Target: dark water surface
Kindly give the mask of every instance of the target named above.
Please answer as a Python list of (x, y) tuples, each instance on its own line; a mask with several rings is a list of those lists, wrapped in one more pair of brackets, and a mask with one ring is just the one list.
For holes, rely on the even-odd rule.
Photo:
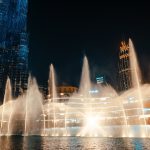
[(0, 150), (150, 150), (150, 138), (91, 138), (73, 137), (41, 137), (35, 136), (25, 137), (17, 136), (13, 136), (11, 137), (0, 137)]

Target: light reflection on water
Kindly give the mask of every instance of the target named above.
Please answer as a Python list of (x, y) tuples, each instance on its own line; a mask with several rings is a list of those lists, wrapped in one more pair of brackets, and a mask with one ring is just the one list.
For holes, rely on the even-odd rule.
[(0, 150), (56, 150), (54, 149), (61, 150), (134, 150), (132, 149), (139, 150), (146, 150), (150, 149), (150, 139), (146, 138), (90, 138), (70, 137), (41, 137), (35, 136), (25, 137), (17, 136), (13, 136), (11, 137), (0, 137)]

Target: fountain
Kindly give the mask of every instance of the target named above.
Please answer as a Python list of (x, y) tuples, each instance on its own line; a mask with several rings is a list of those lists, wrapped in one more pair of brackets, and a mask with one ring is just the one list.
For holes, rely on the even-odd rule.
[(34, 78), (29, 77), (28, 86), (27, 92), (22, 95), (16, 99), (12, 99), (11, 92), (11, 87), (9, 78), (7, 81), (3, 105), (0, 107), (1, 123), (1, 135), (7, 135), (5, 136), (16, 135), (24, 135), (24, 136), (40, 134), (41, 135), (42, 130), (43, 132), (43, 122), (41, 122), (38, 118), (42, 120), (44, 118), (40, 115), (44, 112), (43, 111), (42, 96), (40, 92), (39, 91), (36, 81)]
[[(83, 64), (81, 77), (79, 89), (79, 93), (82, 97), (86, 98), (87, 96), (89, 98), (90, 97), (90, 93), (89, 92), (91, 88), (91, 82), (90, 77), (89, 66), (88, 61), (86, 55), (83, 60)], [(83, 101), (87, 102), (87, 101), (85, 98)]]
[[(32, 80), (31, 76), (29, 76), (28, 83), (28, 88), (26, 94), (23, 98), (24, 102), (25, 100), (23, 107), (25, 107), (25, 115), (24, 124), (25, 122), (24, 127), (24, 135), (26, 136), (28, 135), (41, 134), (41, 130), (43, 130), (44, 122), (45, 121), (41, 121), (41, 123), (37, 123), (39, 122), (38, 117), (42, 115), (40, 114), (43, 114), (44, 109), (43, 111), (42, 101), (42, 97), (41, 93), (40, 93), (35, 79), (33, 78)], [(43, 119), (43, 118), (44, 117), (40, 118)]]
[(143, 98), (141, 88), (141, 83), (142, 79), (141, 78), (141, 74), (137, 59), (137, 56), (136, 55), (134, 46), (130, 38), (129, 41), (129, 51), (130, 59), (131, 73), (133, 88), (137, 89), (137, 95), (139, 102), (140, 107), (142, 114), (142, 116), (145, 128), (145, 133), (140, 133), (144, 136), (148, 135), (147, 130), (146, 119), (144, 113)]
[(55, 136), (56, 134), (56, 113), (55, 106), (57, 103), (57, 95), (56, 88), (55, 77), (55, 73), (53, 65), (51, 63), (50, 68), (49, 79), (48, 84), (49, 82), (49, 88), (48, 86), (49, 90), (49, 94), (48, 105), (48, 128), (50, 128), (50, 124), (51, 114), (50, 115), (51, 111), (51, 107), (50, 107), (51, 105), (50, 105), (52, 101), (52, 106), (53, 112), (52, 111), (53, 117), (53, 133), (51, 135)]
[[(54, 68), (52, 64), (50, 66), (50, 70), (48, 84), (48, 98), (46, 103), (43, 102), (42, 95), (39, 90), (35, 79), (29, 76), (28, 83), (28, 87), (26, 92), (21, 95), (16, 99), (13, 99), (11, 95), (11, 87), (9, 77), (7, 80), (3, 105), (0, 106), (0, 135), (20, 135), (27, 136), (31, 135), (50, 136), (74, 136), (97, 137), (149, 137), (149, 125), (148, 121), (150, 116), (150, 109), (147, 108), (144, 112), (145, 107), (145, 103), (150, 101), (147, 100), (150, 96), (149, 92), (150, 88), (149, 84), (142, 85), (141, 80), (141, 75), (135, 51), (133, 44), (131, 40), (129, 40), (129, 49), (130, 61), (132, 80), (132, 88), (119, 95), (110, 85), (97, 85), (92, 83), (90, 79), (90, 72), (87, 57), (85, 56), (83, 60), (83, 65), (80, 83), (79, 90), (78, 92), (69, 97), (60, 97), (57, 95), (55, 74)], [(60, 102), (63, 99), (68, 99), (68, 101)]]
[[(11, 87), (10, 80), (11, 79), (7, 78), (5, 92), (3, 104), (2, 106), (1, 119), (0, 134), (3, 135), (7, 133), (8, 135), (10, 132), (10, 124), (12, 113), (12, 102), (11, 91)], [(9, 112), (6, 112), (7, 108), (6, 107), (7, 102), (9, 105)]]

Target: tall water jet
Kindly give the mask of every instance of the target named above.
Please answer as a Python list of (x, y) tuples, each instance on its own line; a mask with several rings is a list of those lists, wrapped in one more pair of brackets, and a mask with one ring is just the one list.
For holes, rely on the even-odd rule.
[(46, 125), (45, 121), (46, 113), (45, 115), (43, 104), (42, 105), (42, 109), (43, 121), (43, 130), (42, 135), (45, 136), (46, 135), (45, 128), (46, 130)]
[(24, 126), (24, 135), (27, 135), (28, 133), (27, 128), (28, 130), (27, 124), (28, 126), (28, 121), (27, 123), (28, 117), (27, 119), (28, 115), (28, 99), (29, 95), (28, 97), (29, 93), (29, 89), (31, 82), (31, 75), (29, 75), (28, 81), (27, 92), (25, 98), (25, 113)]
[[(37, 83), (35, 79), (30, 77), (29, 76), (28, 83), (28, 87), (27, 92), (25, 96), (25, 122), (24, 135), (31, 135), (40, 134), (41, 136), (41, 128), (43, 132), (44, 121), (42, 116), (42, 118), (41, 120), (39, 119), (42, 113), (43, 116), (43, 107), (42, 100), (43, 100), (42, 97), (41, 93), (39, 91)], [(33, 108), (34, 105), (34, 110)], [(42, 122), (42, 126), (41, 124)]]
[(147, 134), (146, 120), (144, 112), (143, 99), (142, 93), (141, 90), (141, 80), (142, 82), (141, 74), (137, 58), (134, 46), (131, 39), (129, 39), (129, 53), (130, 59), (131, 75), (133, 88), (137, 89), (139, 102), (141, 106), (142, 112), (142, 116), (144, 120), (144, 122), (146, 133)]
[[(1, 134), (5, 133), (3, 131), (3, 125), (4, 121), (8, 123), (7, 126), (7, 134), (9, 132), (10, 126), (10, 122), (12, 111), (12, 106), (11, 102), (12, 98), (11, 85), (10, 80), (11, 79), (7, 78), (4, 97), (2, 108), (1, 117), (1, 118), (0, 134)], [(5, 114), (6, 112), (5, 113), (6, 109), (5, 111), (6, 105), (6, 104), (9, 105), (10, 103), (9, 111), (8, 109), (6, 110), (10, 112), (8, 113), (7, 111), (7, 114)], [(4, 128), (6, 126), (5, 124)], [(6, 119), (7, 118), (9, 119)]]
[(90, 76), (89, 67), (88, 60), (86, 56), (84, 56), (83, 63), (82, 72), (80, 81), (79, 92), (81, 96), (85, 97), (89, 97), (90, 96), (89, 91), (91, 87), (91, 83)]
[(90, 76), (89, 65), (88, 60), (86, 56), (84, 56), (83, 61), (82, 71), (81, 76), (80, 82), (79, 91), (80, 98), (83, 103), (84, 104), (80, 106), (84, 108), (81, 111), (80, 109), (83, 119), (83, 128), (79, 134), (83, 135), (85, 136), (88, 132), (89, 134), (89, 128), (87, 128), (87, 126), (89, 119), (87, 118), (92, 118), (92, 117), (94, 118), (95, 113), (93, 112), (92, 103), (92, 95), (90, 95), (91, 93), (90, 94), (91, 88), (91, 83)]
[(28, 131), (27, 130), (28, 127), (27, 126), (28, 122), (27, 124), (28, 116), (28, 106), (27, 108), (28, 104), (28, 99), (27, 99), (29, 94), (29, 90), (31, 79), (31, 75), (29, 75), (28, 82), (27, 92), (25, 98), (25, 112), (24, 125), (24, 135), (27, 135)]
[(51, 101), (53, 105), (53, 120), (54, 134), (55, 136), (55, 130), (56, 126), (55, 122), (56, 124), (56, 114), (55, 110), (56, 112), (55, 107), (57, 100), (57, 95), (56, 86), (55, 73), (54, 68), (52, 63), (50, 66), (49, 80), (48, 83), (49, 84), (48, 89), (49, 87), (48, 91), (49, 89), (49, 94), (48, 109), (48, 122), (50, 122), (50, 109), (51, 109), (49, 104), (50, 104)]
[(91, 114), (92, 112), (92, 105), (87, 103), (90, 103), (91, 101), (90, 97), (91, 98), (90, 92), (91, 88), (90, 72), (89, 69), (89, 65), (88, 60), (86, 56), (84, 56), (83, 63), (82, 72), (80, 82), (79, 93), (81, 97), (81, 99), (85, 104), (86, 102), (89, 106), (89, 109), (91, 110), (85, 110), (87, 111), (82, 113), (86, 113), (85, 114), (90, 112)]
[(53, 64), (51, 64), (50, 67), (49, 80), (49, 87), (48, 85), (49, 91), (49, 95), (51, 99), (52, 102), (58, 102), (56, 101), (57, 99), (57, 94), (56, 85), (55, 72)]
[[(11, 132), (10, 132), (10, 126), (11, 126), (12, 114), (13, 113), (13, 105), (12, 105), (12, 101), (13, 99), (12, 99), (12, 88), (11, 88), (10, 80), (8, 81), (8, 91), (6, 93), (8, 95), (8, 99), (10, 101), (10, 114), (9, 113), (8, 128), (7, 128), (7, 135), (11, 135)], [(8, 94), (7, 93), (8, 93)]]

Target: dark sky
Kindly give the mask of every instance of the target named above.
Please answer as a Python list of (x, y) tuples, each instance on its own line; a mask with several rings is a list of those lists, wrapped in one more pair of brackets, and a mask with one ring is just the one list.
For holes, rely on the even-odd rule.
[(57, 73), (59, 84), (68, 84), (77, 85), (81, 74), (82, 59), (85, 53), (89, 60), (92, 78), (93, 78), (98, 74), (106, 74), (114, 85), (116, 82), (117, 64), (117, 60), (119, 44), (122, 39), (126, 40), (131, 37), (135, 45), (142, 69), (144, 81), (149, 81), (150, 79), (149, 73), (150, 63), (150, 11), (148, 3), (140, 2), (133, 3), (130, 1), (122, 1), (118, 2), (105, 0), (97, 2), (93, 0), (89, 1), (76, 1), (70, 0), (69, 2), (62, 0), (46, 0), (42, 1), (38, 0), (29, 0), (29, 10), (28, 27), (30, 44), (29, 63), (30, 69), (32, 73), (37, 79), (39, 83), (43, 83), (47, 81), (48, 77), (50, 63), (53, 63)]

